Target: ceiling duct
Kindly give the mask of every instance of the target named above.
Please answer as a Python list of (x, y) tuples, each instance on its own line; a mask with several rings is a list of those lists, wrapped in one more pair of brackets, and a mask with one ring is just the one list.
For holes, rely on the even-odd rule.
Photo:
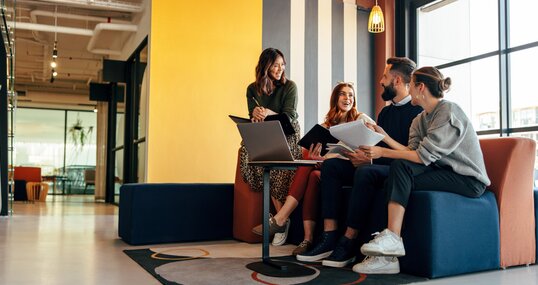
[(143, 8), (141, 4), (134, 3), (130, 2), (113, 0), (44, 0), (40, 2), (46, 2), (65, 6), (80, 7), (88, 9), (95, 9), (113, 11), (117, 11), (135, 13), (139, 13), (143, 11)]

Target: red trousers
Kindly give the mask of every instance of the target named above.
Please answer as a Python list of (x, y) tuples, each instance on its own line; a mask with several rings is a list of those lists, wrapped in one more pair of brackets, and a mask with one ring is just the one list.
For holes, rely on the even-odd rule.
[(298, 167), (289, 189), (288, 195), (290, 195), (298, 201), (303, 200), (303, 220), (311, 220), (316, 221), (319, 207), (318, 207), (320, 183), (320, 171), (317, 167), (306, 166), (304, 167)]

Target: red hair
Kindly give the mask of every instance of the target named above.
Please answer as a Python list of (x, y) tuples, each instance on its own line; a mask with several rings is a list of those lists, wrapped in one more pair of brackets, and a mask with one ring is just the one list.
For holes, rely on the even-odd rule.
[[(355, 121), (359, 117), (361, 113), (356, 109), (356, 96), (354, 88), (352, 84), (344, 82), (342, 83), (338, 83), (334, 88), (331, 95), (330, 102), (330, 109), (326, 115), (324, 124), (328, 127), (336, 125), (342, 122), (348, 122)], [(343, 87), (348, 87), (352, 90), (354, 98), (352, 108), (347, 112), (341, 111), (338, 107), (339, 94)]]

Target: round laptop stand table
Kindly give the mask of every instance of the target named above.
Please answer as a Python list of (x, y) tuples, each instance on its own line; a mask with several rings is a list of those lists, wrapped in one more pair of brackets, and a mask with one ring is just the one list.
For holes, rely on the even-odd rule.
[(271, 169), (288, 170), (293, 170), (300, 166), (313, 166), (317, 164), (317, 161), (309, 160), (301, 160), (299, 161), (261, 161), (249, 162), (249, 165), (263, 167), (263, 213), (262, 230), (263, 234), (262, 251), (262, 260), (258, 262), (254, 262), (247, 265), (246, 267), (254, 271), (267, 276), (280, 277), (293, 277), (306, 276), (315, 274), (315, 270), (297, 263), (271, 260), (269, 253), (269, 222), (268, 224), (270, 207), (270, 189), (269, 176)]

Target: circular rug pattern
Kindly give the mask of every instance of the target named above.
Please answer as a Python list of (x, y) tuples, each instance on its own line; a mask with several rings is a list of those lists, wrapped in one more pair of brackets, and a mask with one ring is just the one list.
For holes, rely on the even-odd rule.
[(312, 280), (319, 276), (320, 272), (317, 268), (311, 267), (315, 272), (313, 275), (301, 277), (289, 277), (285, 278), (279, 277), (271, 277), (259, 274), (248, 269), (246, 265), (259, 260), (259, 258), (255, 259), (249, 258), (220, 258), (216, 259), (206, 258), (194, 259), (168, 263), (155, 268), (155, 272), (167, 280), (181, 284), (257, 284), (283, 284), (281, 285), (305, 283)]

